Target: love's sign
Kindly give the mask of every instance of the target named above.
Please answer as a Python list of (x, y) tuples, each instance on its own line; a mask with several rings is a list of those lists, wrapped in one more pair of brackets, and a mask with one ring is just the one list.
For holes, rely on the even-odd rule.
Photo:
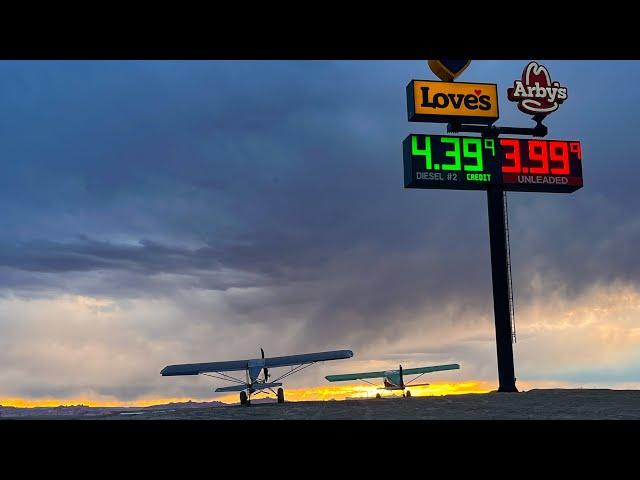
[(447, 123), (458, 117), (462, 117), (466, 123), (484, 124), (489, 125), (493, 123), (499, 118), (497, 88), (497, 84), (479, 83), (444, 82), (421, 80), (413, 80), (406, 86), (407, 98), (408, 120), (416, 122), (434, 122)]

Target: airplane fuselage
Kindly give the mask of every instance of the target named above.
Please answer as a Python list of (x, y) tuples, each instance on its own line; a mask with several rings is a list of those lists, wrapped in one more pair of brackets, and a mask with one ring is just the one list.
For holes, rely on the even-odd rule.
[(404, 390), (405, 388), (402, 375), (400, 372), (395, 372), (387, 372), (387, 376), (383, 377), (384, 388), (387, 390)]
[(247, 364), (247, 374), (250, 380), (250, 384), (256, 383), (259, 375), (263, 370), (265, 366), (265, 359), (250, 359)]

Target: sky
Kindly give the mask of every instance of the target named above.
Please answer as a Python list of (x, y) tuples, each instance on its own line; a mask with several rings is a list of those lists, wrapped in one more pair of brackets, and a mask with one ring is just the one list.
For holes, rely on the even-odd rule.
[[(436, 79), (423, 61), (0, 61), (0, 341), (0, 405), (43, 402), (137, 404), (165, 399), (221, 399), (212, 390), (222, 383), (206, 377), (161, 377), (164, 365), (258, 357), (262, 346), (268, 356), (348, 348), (354, 351), (353, 359), (318, 364), (289, 379), (285, 386), (301, 398), (356, 395), (329, 388), (325, 374), (458, 362), (462, 369), (431, 374), (428, 382), (451, 387), (433, 391), (488, 391), (498, 387), (485, 193), (480, 191), (403, 189), (402, 140), (410, 133), (446, 134), (446, 125), (407, 122), (405, 86), (411, 79)], [(508, 198), (517, 341), (513, 348), (519, 388), (640, 388), (640, 261), (636, 249), (639, 244), (637, 110), (640, 105), (640, 61), (542, 61), (568, 92), (568, 99), (546, 121), (550, 138), (582, 141), (584, 188), (571, 194), (509, 193)], [(534, 126), (506, 97), (507, 91), (529, 60), (472, 62), (459, 81), (498, 83), (501, 117), (497, 125)]]

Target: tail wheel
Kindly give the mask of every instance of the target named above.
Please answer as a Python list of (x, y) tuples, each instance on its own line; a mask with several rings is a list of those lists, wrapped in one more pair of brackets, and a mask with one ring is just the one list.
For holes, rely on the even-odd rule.
[(284, 391), (282, 388), (278, 388), (277, 393), (277, 402), (280, 403), (284, 403), (285, 401), (284, 395)]
[(410, 398), (411, 397), (411, 393), (408, 389), (406, 392), (406, 398)]
[(247, 393), (243, 391), (241, 392), (240, 393), (240, 401), (241, 405), (246, 406), (248, 406), (249, 405)]

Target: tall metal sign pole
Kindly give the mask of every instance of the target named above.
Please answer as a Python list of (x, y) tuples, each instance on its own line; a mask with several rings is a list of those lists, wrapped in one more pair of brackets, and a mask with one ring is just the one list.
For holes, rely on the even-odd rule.
[(487, 191), (487, 199), (492, 279), (496, 342), (499, 385), (498, 392), (517, 392), (514, 365), (512, 342), (513, 334), (511, 326), (511, 300), (509, 294), (509, 267), (507, 259), (506, 226), (504, 198), (505, 192), (499, 187), (489, 187)]
[(567, 89), (552, 81), (546, 68), (532, 61), (528, 64), (522, 74), (522, 80), (515, 80), (513, 88), (508, 89), (508, 99), (517, 103), (520, 110), (533, 116), (536, 126), (532, 128), (508, 127), (497, 127), (492, 124), (498, 119), (497, 84), (452, 82), (468, 66), (471, 60), (429, 60), (429, 66), (442, 82), (412, 80), (407, 87), (408, 121), (447, 123), (447, 133), (469, 132), (482, 134), (480, 138), (473, 137), (414, 134), (408, 136), (403, 143), (405, 188), (486, 190), (488, 215), (496, 342), (499, 384), (498, 392), (517, 392), (512, 343), (515, 337), (512, 328), (512, 299), (505, 195), (507, 191), (570, 193), (582, 187), (582, 163), (580, 142), (556, 140), (551, 141), (514, 138), (498, 138), (502, 134), (546, 137), (548, 130), (541, 121), (567, 98)]

